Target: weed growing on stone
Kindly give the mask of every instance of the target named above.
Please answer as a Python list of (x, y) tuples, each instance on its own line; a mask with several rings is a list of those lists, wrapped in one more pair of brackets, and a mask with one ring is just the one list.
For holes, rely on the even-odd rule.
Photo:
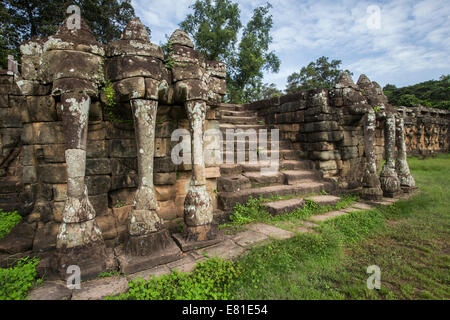
[(4, 212), (1, 208), (0, 211), (0, 239), (1, 239), (9, 233), (15, 225), (17, 225), (21, 220), (21, 216), (16, 212)]
[(230, 289), (241, 275), (241, 269), (239, 265), (233, 262), (224, 260), (217, 258), (212, 258), (198, 264), (193, 272), (187, 273), (173, 271), (168, 275), (164, 275), (157, 278), (153, 276), (148, 282), (140, 278), (129, 283), (130, 288), (128, 292), (117, 297), (108, 297), (107, 300), (226, 300), (234, 298), (230, 293)]
[(32, 287), (41, 283), (42, 283), (42, 279), (38, 279), (38, 274), (36, 270), (36, 267), (39, 262), (38, 258), (23, 258), (18, 261), (15, 267), (4, 269), (0, 269), (0, 300), (23, 300), (27, 298), (28, 292)]
[[(449, 189), (448, 185), (449, 173), (448, 168), (450, 155), (442, 155), (434, 159), (421, 160), (409, 157), (408, 161), (421, 193), (409, 199), (397, 202), (393, 205), (370, 210), (351, 213), (324, 222), (315, 230), (319, 232), (298, 234), (292, 239), (273, 242), (268, 246), (253, 248), (248, 254), (237, 261), (243, 267), (242, 276), (233, 288), (232, 293), (235, 298), (245, 300), (276, 299), (448, 299), (450, 295), (448, 283), (448, 273), (449, 257), (448, 251), (449, 227)], [(382, 272), (380, 290), (369, 290), (366, 283), (368, 276), (367, 267), (374, 264), (378, 265)]]

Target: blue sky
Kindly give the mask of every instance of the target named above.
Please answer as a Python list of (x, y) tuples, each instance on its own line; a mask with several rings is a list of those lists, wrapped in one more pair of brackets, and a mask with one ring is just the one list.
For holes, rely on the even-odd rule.
[[(281, 67), (278, 74), (266, 74), (264, 82), (274, 83), (281, 89), (285, 89), (288, 76), (321, 56), (342, 60), (344, 68), (353, 71), (355, 82), (362, 72), (382, 86), (388, 83), (394, 84), (399, 87), (438, 78), (443, 74), (450, 74), (450, 2), (446, 0), (355, 1), (351, 0), (336, 1), (322, 0), (268, 0), (273, 6), (272, 11), (274, 22), (272, 33), (274, 41), (271, 46), (281, 60)], [(170, 35), (190, 11), (189, 6), (196, 0), (132, 0), (137, 16), (152, 30), (152, 43), (166, 42), (165, 34)], [(265, 4), (267, 0), (239, 1), (242, 20), (244, 24), (251, 18), (253, 8)]]

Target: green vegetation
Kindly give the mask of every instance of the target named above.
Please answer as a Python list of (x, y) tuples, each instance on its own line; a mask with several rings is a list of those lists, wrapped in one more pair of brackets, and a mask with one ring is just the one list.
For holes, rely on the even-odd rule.
[(166, 69), (170, 70), (174, 67), (175, 63), (173, 56), (174, 52), (171, 41), (169, 40), (168, 39), (167, 43), (161, 45), (161, 47), (163, 51), (165, 56), (165, 60), (164, 61)]
[[(286, 90), (286, 93), (295, 93), (300, 91), (321, 88), (330, 88), (334, 87), (344, 71), (340, 69), (341, 60), (333, 60), (329, 62), (327, 57), (323, 56), (312, 62), (307, 66), (302, 68), (299, 72), (295, 72), (288, 77), (288, 82)], [(352, 75), (351, 71), (345, 70), (347, 72)]]
[[(233, 287), (233, 295), (238, 299), (450, 299), (450, 290), (448, 241), (450, 236), (449, 201), (448, 196), (450, 189), (448, 185), (450, 156), (443, 155), (433, 159), (420, 160), (413, 158), (409, 160), (410, 167), (422, 192), (409, 200), (400, 201), (389, 207), (383, 207), (373, 210), (348, 214), (321, 224), (317, 230), (320, 234), (301, 234), (289, 240), (275, 242), (268, 246), (253, 249), (249, 254), (239, 260), (243, 270), (239, 283)], [(366, 281), (369, 276), (366, 271), (369, 265), (378, 265), (381, 269), (381, 289), (372, 291), (366, 288)]]
[(68, 6), (73, 4), (79, 6), (81, 10), (81, 17), (88, 25), (98, 40), (103, 43), (120, 38), (121, 33), (128, 21), (135, 17), (135, 13), (130, 0), (85, 0), (69, 1), (63, 0), (41, 1), (11, 0), (5, 0), (0, 3), (0, 61), (3, 61), (5, 54), (14, 54), (17, 60), (19, 56), (19, 46), (22, 42), (30, 39), (36, 36), (47, 36), (55, 34), (63, 20), (70, 15), (66, 13)]
[(397, 88), (396, 86), (388, 84), (383, 89), (385, 94), (388, 98), (390, 103), (396, 106), (405, 106), (412, 107), (420, 105), (427, 107), (446, 109), (450, 109), (450, 75), (442, 75), (439, 80), (431, 80), (414, 85), (401, 88)]
[(38, 275), (36, 271), (36, 266), (39, 261), (37, 258), (25, 258), (18, 261), (15, 267), (4, 269), (0, 269), (0, 300), (22, 300), (26, 299), (30, 288), (41, 283), (43, 279), (38, 279)]
[(98, 278), (105, 278), (117, 276), (121, 276), (123, 274), (119, 271), (111, 271), (109, 272), (104, 272), (98, 275)]
[(158, 278), (154, 277), (147, 282), (141, 278), (129, 283), (130, 288), (128, 292), (117, 297), (109, 297), (108, 300), (210, 300), (233, 299), (229, 289), (234, 285), (241, 274), (240, 266), (234, 262), (226, 261), (217, 258), (213, 258), (197, 264), (196, 269), (191, 273), (186, 273), (174, 271), (169, 275), (164, 275)]
[(242, 37), (237, 45), (238, 34), (242, 28), (239, 5), (229, 0), (198, 0), (189, 8), (193, 9), (193, 13), (188, 15), (184, 21), (179, 24), (182, 29), (192, 36), (197, 49), (209, 60), (222, 61), (227, 64), (227, 74), (228, 100), (233, 103), (244, 103), (263, 99), (267, 91), (274, 89), (274, 85), (263, 84), (263, 71), (279, 72), (280, 61), (274, 52), (269, 51), (269, 46), (273, 40), (270, 34), (273, 24), (273, 20), (270, 14), (271, 4), (267, 3), (254, 9), (252, 17), (242, 31)]
[(125, 123), (132, 124), (134, 120), (128, 119), (124, 119), (123, 115), (120, 114), (118, 108), (117, 109), (116, 97), (116, 93), (110, 80), (106, 80), (102, 89), (102, 92), (105, 96), (106, 102), (105, 109), (105, 113), (107, 114), (110, 121), (118, 123)]
[(334, 206), (320, 206), (310, 200), (306, 200), (304, 206), (290, 213), (274, 216), (267, 212), (264, 206), (264, 203), (275, 201), (292, 199), (299, 196), (295, 195), (290, 195), (288, 196), (275, 196), (267, 199), (261, 198), (260, 199), (250, 198), (248, 202), (244, 205), (239, 203), (235, 205), (232, 215), (230, 217), (230, 223), (224, 224), (219, 227), (226, 228), (228, 232), (233, 233), (242, 229), (240, 226), (255, 222), (260, 222), (288, 228), (293, 224), (300, 223), (310, 216), (344, 208), (349, 206), (359, 198), (355, 195), (346, 195)]
[(4, 212), (1, 208), (0, 210), (0, 240), (11, 231), (14, 226), (18, 224), (21, 220), (21, 216), (16, 212)]
[[(138, 300), (183, 299), (187, 300), (230, 299), (441, 299), (450, 299), (450, 287), (448, 242), (450, 235), (450, 201), (447, 196), (450, 190), (448, 186), (450, 155), (446, 154), (432, 159), (421, 160), (411, 157), (408, 162), (422, 192), (407, 200), (402, 200), (393, 205), (366, 211), (354, 212), (319, 224), (314, 233), (301, 233), (290, 239), (256, 247), (235, 262), (229, 262), (214, 258), (198, 264), (192, 274), (176, 272), (146, 281), (140, 279), (130, 282), (130, 291), (118, 297), (109, 297), (109, 299)], [(334, 209), (338, 210), (352, 204), (358, 198), (349, 195), (334, 207), (322, 208), (311, 202), (307, 203), (304, 209), (282, 216), (272, 217), (263, 211), (263, 202), (285, 199), (290, 197), (274, 197), (270, 199), (252, 199), (245, 205), (237, 205), (230, 227), (256, 221), (275, 224), (284, 222), (299, 225), (309, 216)], [(366, 285), (369, 275), (365, 272), (371, 264), (381, 267), (381, 290), (369, 290)]]

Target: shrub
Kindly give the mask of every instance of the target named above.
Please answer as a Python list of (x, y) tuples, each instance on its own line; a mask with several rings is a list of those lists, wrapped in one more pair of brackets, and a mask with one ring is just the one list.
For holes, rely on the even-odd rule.
[(0, 210), (0, 240), (10, 232), (14, 226), (18, 224), (21, 220), (21, 216), (16, 212), (4, 212), (1, 208)]
[(0, 300), (23, 300), (27, 298), (28, 292), (31, 287), (42, 282), (42, 279), (38, 279), (38, 274), (36, 270), (36, 266), (39, 261), (37, 258), (23, 258), (18, 261), (15, 267), (4, 269), (0, 269)]
[(117, 297), (108, 297), (107, 300), (211, 300), (232, 299), (230, 289), (241, 273), (241, 267), (235, 263), (217, 258), (213, 258), (197, 264), (196, 269), (190, 273), (186, 273), (175, 271), (168, 275), (164, 275), (158, 278), (153, 277), (148, 281), (139, 278), (129, 283), (129, 291)]

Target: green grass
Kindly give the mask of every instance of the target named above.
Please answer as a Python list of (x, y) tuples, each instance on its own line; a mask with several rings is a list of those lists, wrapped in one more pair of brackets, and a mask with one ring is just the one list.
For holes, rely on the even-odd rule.
[(0, 210), (0, 240), (10, 232), (14, 226), (18, 224), (21, 220), (21, 216), (16, 212), (4, 212), (1, 208)]
[[(348, 214), (320, 224), (315, 233), (300, 234), (288, 240), (271, 242), (267, 245), (255, 247), (246, 255), (234, 262), (225, 261), (216, 258), (200, 263), (192, 273), (175, 272), (147, 281), (140, 279), (130, 282), (130, 292), (108, 299), (133, 300), (151, 300), (174, 299), (192, 300), (225, 299), (427, 299), (448, 299), (450, 295), (450, 280), (448, 271), (450, 264), (448, 245), (449, 231), (449, 175), (450, 155), (443, 155), (433, 159), (420, 160), (412, 158), (408, 160), (421, 192), (409, 200), (404, 200), (388, 207), (381, 206), (376, 209)], [(283, 216), (272, 217), (261, 208), (263, 203), (274, 199), (252, 199), (245, 205), (237, 205), (233, 219), (227, 228), (235, 228), (253, 222), (301, 224), (309, 215), (347, 207), (358, 199), (354, 196), (347, 196), (334, 207), (319, 207), (310, 201), (303, 209)], [(367, 266), (376, 265), (381, 268), (381, 290), (367, 290)]]
[[(275, 201), (286, 200), (299, 197), (298, 195), (279, 196), (275, 196), (268, 198), (262, 198), (258, 199), (252, 198), (245, 204), (237, 203), (230, 218), (230, 222), (219, 226), (228, 234), (233, 234), (242, 230), (246, 224), (257, 222), (265, 223), (288, 229), (292, 229), (310, 216), (328, 212), (333, 210), (337, 210), (348, 207), (358, 200), (358, 196), (350, 194), (342, 196), (340, 201), (335, 206), (319, 206), (312, 201), (306, 200), (305, 206), (287, 214), (272, 216), (264, 207), (264, 203)], [(306, 198), (311, 195), (302, 197)]]
[(32, 287), (41, 283), (43, 279), (38, 279), (38, 274), (36, 270), (36, 266), (39, 261), (37, 258), (25, 258), (18, 261), (14, 267), (5, 269), (0, 269), (0, 300), (24, 300), (27, 298), (28, 292)]
[(148, 281), (139, 278), (129, 283), (130, 288), (128, 292), (117, 297), (108, 297), (107, 300), (223, 300), (232, 298), (230, 290), (241, 273), (240, 265), (232, 262), (216, 258), (212, 258), (198, 264), (193, 272), (189, 273), (174, 271), (169, 274), (157, 278), (153, 277)]
[[(274, 242), (268, 246), (252, 249), (249, 254), (241, 258), (238, 262), (243, 268), (242, 276), (232, 290), (233, 296), (238, 299), (450, 299), (450, 275), (448, 271), (450, 264), (448, 245), (450, 237), (450, 225), (449, 174), (450, 158), (448, 154), (432, 159), (421, 160), (413, 158), (409, 159), (410, 166), (421, 193), (408, 200), (401, 201), (389, 207), (383, 207), (373, 210), (348, 214), (321, 224), (317, 234), (301, 234), (289, 240)], [(366, 286), (368, 275), (366, 271), (369, 265), (378, 265), (381, 269), (381, 290), (369, 290)]]

